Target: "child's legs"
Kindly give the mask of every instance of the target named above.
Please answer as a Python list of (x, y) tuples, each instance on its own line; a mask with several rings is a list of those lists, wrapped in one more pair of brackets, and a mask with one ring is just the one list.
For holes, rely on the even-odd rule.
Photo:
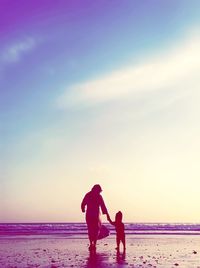
[(125, 252), (126, 247), (125, 236), (117, 236), (116, 239), (117, 247), (118, 251), (120, 247), (120, 241), (123, 245), (123, 249)]
[(124, 251), (126, 249), (126, 245), (125, 236), (121, 239), (123, 246)]
[(120, 237), (118, 235), (116, 238), (117, 249), (119, 249), (120, 243)]

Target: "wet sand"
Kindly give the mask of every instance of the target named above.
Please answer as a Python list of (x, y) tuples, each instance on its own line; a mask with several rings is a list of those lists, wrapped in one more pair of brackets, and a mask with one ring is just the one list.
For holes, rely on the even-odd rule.
[(37, 236), (32, 237), (27, 236), (0, 238), (0, 267), (4, 268), (11, 267), (21, 268), (28, 267), (38, 267), (45, 268), (49, 267), (53, 268), (58, 267), (88, 267), (92, 268), (99, 267), (105, 268), (110, 267), (124, 267), (151, 268), (162, 267), (200, 268), (200, 236), (186, 235), (135, 235), (127, 236), (127, 247), (126, 254), (121, 253), (117, 254), (115, 247), (115, 237), (112, 236), (98, 242), (96, 253), (90, 254), (87, 248), (88, 246), (88, 241), (85, 236), (73, 237)]

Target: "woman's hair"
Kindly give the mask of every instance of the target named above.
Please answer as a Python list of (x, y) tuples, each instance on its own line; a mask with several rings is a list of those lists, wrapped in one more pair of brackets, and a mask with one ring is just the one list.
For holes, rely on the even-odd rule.
[(98, 193), (102, 192), (102, 189), (100, 185), (98, 184), (97, 184), (93, 186), (91, 190), (93, 192)]

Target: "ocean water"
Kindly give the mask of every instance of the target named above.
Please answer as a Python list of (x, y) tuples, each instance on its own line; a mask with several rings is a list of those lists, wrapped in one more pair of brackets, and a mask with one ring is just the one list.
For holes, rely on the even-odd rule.
[[(87, 235), (87, 227), (85, 223), (0, 223), (0, 237), (11, 236), (30, 235), (34, 236), (35, 235), (48, 235), (67, 236), (65, 237), (80, 235)], [(148, 235), (155, 234), (166, 235), (164, 234), (171, 235), (200, 235), (200, 224), (176, 223), (125, 223), (125, 229), (126, 235), (139, 235), (144, 234)], [(111, 235), (115, 234), (115, 230), (114, 230), (113, 226), (107, 223), (103, 223), (110, 231)]]

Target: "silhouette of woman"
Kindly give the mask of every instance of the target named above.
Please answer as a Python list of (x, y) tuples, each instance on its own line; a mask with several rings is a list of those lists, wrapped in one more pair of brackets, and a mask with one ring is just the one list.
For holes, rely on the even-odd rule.
[(96, 248), (96, 244), (101, 226), (100, 215), (100, 207), (103, 214), (107, 214), (108, 215), (107, 209), (104, 203), (104, 201), (101, 195), (102, 190), (100, 185), (97, 184), (92, 187), (91, 191), (86, 194), (81, 204), (81, 208), (83, 213), (85, 212), (85, 206), (87, 206), (86, 215), (86, 221), (88, 230), (88, 234), (90, 243), (89, 250), (95, 250)]

